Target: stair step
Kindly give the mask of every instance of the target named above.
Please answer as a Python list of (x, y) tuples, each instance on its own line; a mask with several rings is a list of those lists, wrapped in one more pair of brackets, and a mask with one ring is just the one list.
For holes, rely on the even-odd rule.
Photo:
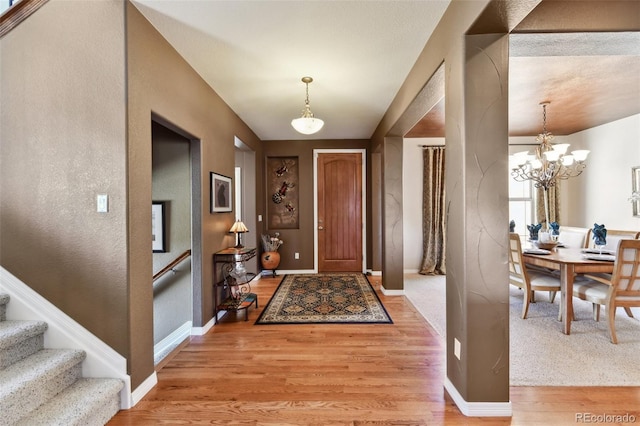
[(90, 426), (94, 425), (99, 426), (105, 425), (120, 409), (120, 391), (124, 385), (123, 381), (118, 379), (108, 379), (82, 378), (47, 402), (20, 420), (16, 425), (35, 426), (39, 425), (56, 426), (68, 426), (75, 425)]
[(3, 413), (2, 420), (3, 424), (12, 424), (28, 413), (35, 409), (69, 386), (81, 377), (81, 363), (86, 356), (85, 352), (80, 350), (60, 349), (44, 349), (0, 371), (0, 413)]
[(8, 303), (10, 299), (9, 295), (5, 294), (0, 294), (0, 321), (5, 321), (6, 319), (6, 306)]
[(37, 352), (44, 347), (44, 333), (48, 327), (47, 323), (40, 321), (0, 321), (0, 370)]

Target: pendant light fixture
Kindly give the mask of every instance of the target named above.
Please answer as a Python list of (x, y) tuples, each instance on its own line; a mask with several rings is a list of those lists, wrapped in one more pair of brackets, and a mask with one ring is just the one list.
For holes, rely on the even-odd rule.
[(542, 133), (535, 139), (539, 144), (532, 155), (525, 151), (511, 155), (509, 159), (512, 177), (519, 182), (529, 180), (533, 181), (535, 187), (544, 190), (543, 198), (545, 210), (545, 218), (547, 231), (549, 224), (548, 190), (556, 185), (557, 181), (579, 176), (586, 167), (585, 162), (590, 151), (586, 150), (575, 150), (567, 154), (570, 144), (551, 144), (554, 137), (547, 129), (546, 124), (547, 118), (546, 109), (550, 102), (545, 101), (540, 103), (543, 110), (543, 124)]
[(294, 129), (300, 133), (307, 135), (313, 134), (319, 131), (324, 126), (324, 121), (318, 118), (315, 118), (310, 109), (308, 86), (314, 80), (310, 77), (303, 77), (302, 82), (306, 84), (306, 93), (305, 106), (302, 112), (302, 117), (292, 120), (291, 124)]

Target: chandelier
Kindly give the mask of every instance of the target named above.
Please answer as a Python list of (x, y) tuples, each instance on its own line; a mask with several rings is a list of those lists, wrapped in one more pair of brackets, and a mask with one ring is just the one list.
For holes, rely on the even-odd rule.
[(543, 109), (543, 126), (542, 133), (537, 136), (536, 141), (540, 144), (536, 147), (534, 155), (526, 151), (514, 154), (509, 157), (509, 166), (511, 170), (511, 176), (518, 182), (529, 180), (533, 181), (536, 188), (544, 189), (545, 218), (548, 227), (549, 222), (548, 203), (548, 189), (555, 186), (557, 181), (579, 176), (586, 167), (585, 161), (590, 151), (586, 150), (575, 150), (567, 154), (570, 144), (552, 144), (553, 135), (547, 131), (546, 122), (546, 108), (550, 101), (540, 102)]
[(324, 121), (314, 117), (314, 116), (310, 109), (308, 86), (314, 80), (310, 77), (303, 77), (302, 82), (306, 84), (306, 94), (305, 105), (300, 118), (294, 119), (292, 120), (291, 124), (294, 129), (300, 133), (307, 135), (313, 134), (319, 131), (324, 126)]
[(537, 136), (536, 140), (539, 144), (535, 150), (535, 154), (531, 154), (527, 151), (520, 152), (512, 155), (509, 159), (512, 177), (517, 181), (533, 180), (535, 188), (547, 189), (554, 186), (558, 180), (564, 180), (581, 175), (586, 166), (585, 162), (590, 150), (575, 150), (567, 154), (570, 144), (551, 144), (554, 136), (546, 130), (546, 107), (551, 102), (545, 101), (540, 104), (543, 108), (543, 132)]

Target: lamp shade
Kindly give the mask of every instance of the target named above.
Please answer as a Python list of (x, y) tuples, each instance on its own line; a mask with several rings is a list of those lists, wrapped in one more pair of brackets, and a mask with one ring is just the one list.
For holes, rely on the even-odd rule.
[(235, 248), (240, 249), (238, 248), (243, 248), (241, 241), (240, 235), (243, 233), (249, 232), (248, 229), (241, 220), (237, 220), (233, 225), (230, 230), (229, 232), (231, 233), (235, 233), (236, 237), (236, 244)]
[(292, 120), (291, 124), (294, 129), (300, 133), (308, 135), (313, 134), (319, 131), (324, 125), (324, 121), (320, 119), (313, 117), (300, 117)]
[(244, 233), (248, 232), (248, 228), (246, 227), (242, 221), (238, 220), (233, 224), (229, 232), (232, 233)]
[(576, 161), (581, 162), (581, 161), (585, 161), (587, 157), (590, 152), (589, 150), (576, 150), (571, 153), (574, 157)]

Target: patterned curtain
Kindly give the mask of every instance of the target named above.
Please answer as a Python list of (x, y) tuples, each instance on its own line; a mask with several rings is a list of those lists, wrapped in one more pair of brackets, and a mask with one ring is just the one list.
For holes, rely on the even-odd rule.
[[(559, 194), (560, 190), (559, 187), (560, 183), (558, 180), (554, 186), (549, 188), (547, 192), (548, 193), (549, 211), (549, 218), (550, 222), (558, 222), (560, 216), (559, 211), (560, 200)], [(544, 190), (541, 188), (536, 188), (536, 211), (537, 223), (545, 223), (546, 219), (545, 217), (544, 196)], [(543, 228), (545, 228), (544, 224)]]
[(443, 275), (446, 273), (445, 260), (446, 237), (445, 196), (444, 174), (445, 170), (445, 147), (426, 147), (423, 151), (424, 166), (423, 171), (423, 258), (419, 274)]

